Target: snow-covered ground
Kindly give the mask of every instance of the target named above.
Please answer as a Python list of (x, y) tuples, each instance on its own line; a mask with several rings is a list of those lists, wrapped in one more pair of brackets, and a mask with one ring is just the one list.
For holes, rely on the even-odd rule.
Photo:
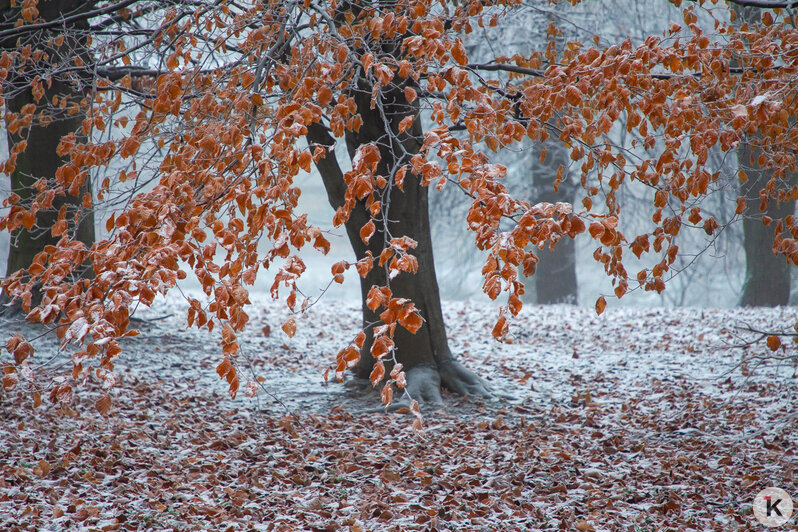
[[(356, 393), (338, 383), (323, 384), (322, 374), (338, 350), (355, 336), (360, 322), (359, 304), (325, 298), (297, 319), (297, 334), (289, 339), (279, 328), (289, 315), (283, 304), (253, 294), (250, 326), (240, 338), (242, 382), (250, 372), (265, 378), (264, 389), (254, 400), (241, 393), (233, 401), (213, 369), (222, 360), (216, 336), (184, 327), (186, 303), (176, 294), (136, 313), (143, 334), (126, 342), (116, 367), (120, 377), (109, 418), (93, 410), (99, 387), (91, 384), (78, 392), (74, 405), (63, 411), (47, 403), (36, 412), (29, 410), (28, 399), (6, 393), (0, 402), (0, 529), (180, 529), (373, 530), (539, 530), (554, 528), (588, 530), (735, 529), (755, 528), (749, 505), (757, 491), (772, 484), (795, 493), (798, 443), (798, 379), (792, 362), (742, 367), (737, 325), (766, 330), (789, 328), (796, 318), (796, 309), (668, 309), (610, 308), (602, 315), (573, 306), (527, 307), (512, 324), (509, 342), (501, 344), (490, 338), (496, 310), (470, 301), (445, 302), (444, 309), (452, 351), (505, 398), (477, 403), (446, 395), (446, 411), (424, 411), (424, 433), (413, 432), (409, 416), (380, 413), (378, 395)], [(37, 340), (35, 360), (51, 367), (64, 360), (50, 336)], [(34, 334), (37, 329), (5, 322), (0, 332)], [(766, 354), (764, 344), (749, 348), (747, 355)]]

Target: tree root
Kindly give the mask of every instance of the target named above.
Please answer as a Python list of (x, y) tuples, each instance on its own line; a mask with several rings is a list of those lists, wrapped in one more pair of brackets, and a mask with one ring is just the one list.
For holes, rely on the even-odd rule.
[(454, 359), (449, 359), (438, 366), (426, 365), (414, 366), (405, 370), (407, 383), (407, 393), (421, 404), (436, 406), (443, 406), (441, 391), (442, 387), (453, 393), (471, 398), (491, 398), (493, 394), (490, 388), (481, 378)]
[[(444, 407), (444, 403), (441, 393), (442, 388), (456, 394), (471, 398), (490, 398), (494, 396), (492, 390), (481, 378), (454, 359), (450, 359), (439, 366), (428, 364), (415, 365), (404, 370), (407, 383), (406, 390), (407, 394), (396, 395), (394, 400), (387, 410), (394, 411), (409, 407), (409, 397), (416, 400), (420, 405), (435, 409)], [(357, 389), (372, 388), (369, 379), (356, 378), (351, 380), (349, 385)]]

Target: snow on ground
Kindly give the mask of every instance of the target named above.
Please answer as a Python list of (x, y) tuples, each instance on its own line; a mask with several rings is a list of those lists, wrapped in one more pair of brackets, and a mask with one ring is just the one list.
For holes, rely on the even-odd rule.
[[(425, 411), (424, 433), (413, 432), (409, 416), (380, 413), (378, 395), (358, 393), (339, 383), (323, 384), (322, 374), (338, 350), (355, 336), (360, 320), (359, 305), (324, 299), (298, 320), (297, 335), (290, 339), (279, 330), (289, 313), (281, 304), (254, 295), (249, 329), (240, 339), (243, 355), (238, 368), (264, 376), (266, 393), (232, 400), (214, 370), (220, 359), (217, 337), (185, 327), (185, 301), (173, 296), (137, 313), (143, 334), (125, 342), (111, 416), (103, 418), (92, 408), (100, 387), (91, 383), (78, 393), (74, 404), (63, 411), (48, 404), (32, 413), (27, 400), (12, 393), (0, 396), (0, 530), (28, 529), (329, 530), (713, 530), (758, 529), (750, 510), (754, 494), (771, 484), (796, 493), (798, 432), (796, 368), (788, 363), (739, 368), (742, 350), (729, 348), (740, 322), (761, 329), (781, 329), (794, 323), (797, 309), (609, 309), (600, 317), (591, 310), (572, 306), (529, 307), (513, 322), (509, 341), (501, 345), (490, 338), (496, 310), (466, 301), (443, 304), (452, 350), (500, 394), (495, 401), (475, 402), (447, 395), (445, 411)], [(38, 339), (36, 360), (69, 370), (53, 339)], [(6, 322), (0, 328), (7, 336), (20, 329), (31, 338), (39, 329)], [(755, 346), (747, 354), (764, 353), (765, 346)]]

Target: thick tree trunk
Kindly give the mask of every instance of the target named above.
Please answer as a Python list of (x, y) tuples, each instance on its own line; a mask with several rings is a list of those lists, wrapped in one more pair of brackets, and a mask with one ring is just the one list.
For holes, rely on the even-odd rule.
[[(738, 148), (738, 159), (741, 168), (745, 169), (749, 179), (741, 185), (741, 194), (747, 201), (743, 217), (744, 245), (746, 261), (746, 272), (740, 302), (740, 306), (776, 306), (788, 304), (790, 295), (790, 264), (788, 259), (773, 252), (775, 222), (767, 227), (761, 222), (764, 215), (777, 221), (795, 213), (795, 200), (778, 202), (771, 198), (765, 211), (760, 210), (760, 191), (764, 189), (771, 177), (771, 173), (757, 165), (756, 160), (760, 152), (747, 144)], [(786, 179), (787, 188), (794, 186), (798, 180), (798, 174), (792, 174)]]
[[(50, 84), (45, 84), (45, 93), (41, 100), (35, 101), (29, 80), (22, 74), (10, 76), (4, 83), (5, 112), (19, 113), (25, 105), (32, 104), (36, 106), (35, 116), (43, 110), (52, 116), (53, 120), (45, 127), (38, 124), (35, 119), (32, 126), (14, 135), (6, 133), (9, 147), (22, 140), (27, 140), (27, 149), (17, 156), (16, 167), (10, 176), (12, 191), (21, 197), (18, 205), (30, 205), (40, 193), (32, 186), (41, 178), (48, 180), (48, 189), (56, 188), (55, 171), (66, 161), (56, 153), (61, 138), (70, 133), (79, 132), (85, 117), (82, 113), (68, 114), (62, 109), (59, 115), (53, 116), (50, 106), (55, 95), (62, 101), (75, 99), (74, 90), (69, 82), (53, 76)], [(68, 231), (71, 237), (82, 242), (89, 248), (95, 240), (93, 214), (81, 205), (83, 194), (92, 194), (88, 179), (77, 195), (56, 195), (52, 207), (38, 210), (35, 224), (31, 230), (20, 228), (11, 234), (6, 271), (6, 276), (31, 265), (34, 257), (47, 246), (57, 244), (61, 237), (53, 237), (50, 230), (58, 219), (59, 210), (65, 206), (70, 224)], [(76, 0), (40, 1), (38, 7), (41, 17), (48, 21), (57, 19), (65, 12), (73, 12), (82, 3)], [(86, 53), (84, 36), (77, 39), (68, 37), (59, 49), (47, 49), (54, 61), (71, 59), (78, 53)], [(20, 310), (19, 301), (8, 307), (8, 296), (4, 293), (0, 299), (6, 304), (0, 310), (15, 312)], [(34, 290), (32, 304), (37, 305), (42, 297), (38, 290)], [(1, 42), (0, 48), (16, 48), (16, 42)], [(76, 224), (72, 223), (76, 214), (80, 221)], [(83, 274), (91, 274), (88, 266)]]
[[(365, 257), (368, 250), (376, 258), (391, 237), (409, 236), (419, 244), (412, 253), (418, 260), (418, 273), (401, 273), (389, 282), (385, 269), (376, 264), (366, 277), (361, 279), (361, 293), (363, 301), (363, 322), (367, 337), (356, 371), (358, 376), (367, 377), (375, 361), (370, 354), (374, 323), (379, 324), (379, 315), (367, 307), (365, 299), (372, 286), (390, 286), (394, 297), (408, 298), (414, 302), (424, 320), (422, 327), (414, 334), (400, 327), (395, 328), (396, 359), (405, 367), (409, 393), (414, 399), (432, 403), (441, 403), (440, 386), (464, 395), (488, 396), (488, 389), (478, 377), (455, 361), (449, 349), (441, 308), (439, 290), (435, 272), (430, 227), (427, 188), (421, 185), (419, 177), (408, 171), (402, 190), (393, 185), (383, 203), (383, 214), (388, 221), (388, 237), (381, 222), (375, 222), (377, 229), (367, 245), (361, 239), (360, 230), (371, 218), (363, 202), (356, 203), (345, 226), (357, 260)], [(396, 131), (400, 120), (410, 114), (418, 115), (417, 107), (408, 103), (400, 89), (391, 92), (383, 109), (387, 122), (377, 109), (371, 109), (370, 88), (362, 86), (354, 95), (363, 124), (359, 131), (347, 133), (346, 141), (351, 158), (362, 145), (373, 143), (380, 148), (381, 160), (376, 173), (392, 181), (394, 172), (420, 150), (423, 137), (419, 118), (407, 132), (400, 135)], [(332, 207), (336, 209), (343, 205), (346, 188), (341, 170), (331, 148), (334, 141), (322, 124), (313, 124), (308, 131), (309, 144), (330, 147), (326, 156), (317, 162)]]

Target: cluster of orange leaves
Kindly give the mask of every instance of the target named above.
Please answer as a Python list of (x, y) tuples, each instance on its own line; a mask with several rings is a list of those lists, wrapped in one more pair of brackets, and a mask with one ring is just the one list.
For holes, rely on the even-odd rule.
[[(338, 2), (285, 3), (271, 0), (242, 9), (221, 1), (195, 9), (167, 8), (150, 46), (164, 58), (165, 71), (154, 78), (95, 79), (96, 91), (77, 103), (54, 97), (48, 102), (40, 82), (37, 103), (4, 117), (13, 134), (46, 123), (55, 108), (85, 114), (82, 130), (60, 140), (59, 153), (69, 159), (52, 179), (41, 178), (29, 205), (15, 195), (6, 199), (2, 230), (33, 229), (37, 211), (51, 207), (55, 195), (78, 192), (91, 174), (99, 176), (95, 197), (83, 198), (86, 210), (115, 198), (120, 186), (129, 186), (131, 201), (106, 219), (107, 236), (88, 249), (70, 238), (65, 210), (50, 231), (62, 241), (39, 254), (31, 266), (4, 279), (2, 289), (21, 300), (30, 320), (56, 324), (64, 345), (76, 343), (73, 377), (76, 382), (93, 370), (87, 361), (99, 358), (98, 376), (110, 373), (120, 349), (116, 339), (131, 334), (129, 316), (135, 304), (150, 304), (192, 271), (209, 301), (189, 300), (188, 325), (210, 329), (221, 323), (223, 360), (217, 369), (235, 395), (239, 387), (236, 334), (247, 324), (248, 290), (261, 270), (273, 270), (272, 296), (287, 288), (286, 304), (299, 313), (312, 302), (307, 297), (298, 303), (297, 282), (306, 266), (294, 252), (309, 243), (323, 254), (331, 248), (322, 231), (296, 210), (300, 192), (293, 179), (325, 155), (325, 148), (303, 148), (309, 125), (322, 122), (337, 139), (363, 125), (350, 92), (357, 77), (368, 80), (376, 103), (396, 80), (403, 80), (405, 100), (429, 102), (429, 126), (420, 152), (389, 176), (375, 175), (380, 155), (375, 145), (360, 146), (346, 177), (346, 198), (332, 221), (337, 227), (349, 219), (354, 204), (363, 201), (373, 218), (359, 231), (366, 244), (383, 220), (382, 190), (402, 186), (408, 171), (420, 176), (424, 185), (453, 183), (473, 200), (466, 219), (478, 248), (490, 252), (483, 268), (483, 290), (493, 299), (507, 295), (493, 334), (499, 340), (507, 333), (507, 314), (518, 314), (524, 289), (517, 273), (534, 274), (538, 250), (584, 233), (596, 242), (595, 259), (603, 265), (620, 299), (635, 281), (640, 289), (661, 291), (679, 251), (676, 238), (686, 226), (714, 234), (720, 225), (698, 205), (715, 184), (730, 177), (708, 167), (708, 152), (717, 147), (728, 153), (744, 141), (760, 143), (760, 165), (773, 173), (761, 203), (798, 198), (798, 188), (779, 186), (786, 171), (795, 170), (798, 52), (798, 34), (788, 12), (765, 11), (760, 25), (738, 27), (717, 19), (713, 34), (699, 25), (695, 5), (683, 9), (683, 25), (672, 23), (668, 36), (652, 36), (638, 46), (628, 40), (605, 48), (570, 42), (559, 58), (551, 45), (545, 52), (497, 58), (489, 70), (506, 72), (502, 81), (484, 79), (483, 66), (470, 63), (462, 38), (478, 26), (499, 24), (517, 1), (498, 1), (492, 10), (477, 0), (450, 5), (429, 0), (396, 1), (383, 9), (344, 10)], [(586, 193), (579, 212), (571, 204), (531, 204), (512, 197), (503, 183), (507, 169), (491, 162), (490, 153), (525, 140), (543, 141), (555, 134), (568, 147)], [(384, 309), (373, 331), (374, 384), (385, 379), (384, 358), (394, 353), (393, 334), (397, 325), (414, 332), (424, 324), (412, 301), (392, 297), (389, 286), (373, 287), (366, 304), (373, 310)], [(639, 182), (653, 190), (652, 230), (632, 237), (622, 233), (623, 210), (616, 193), (629, 182)], [(355, 264), (361, 277), (377, 266), (405, 276), (417, 271), (413, 240), (401, 235), (390, 240), (378, 258), (368, 255)], [(16, 386), (21, 375), (33, 383), (27, 364), (33, 347), (18, 337), (7, 344), (14, 361), (4, 363), (4, 388)], [(0, 80), (12, 71), (46, 65), (46, 58), (29, 46), (0, 56)], [(798, 264), (798, 229), (792, 216), (777, 221), (775, 249)], [(334, 373), (338, 378), (357, 361), (367, 336), (362, 332), (337, 357)], [(633, 133), (643, 156), (630, 162), (627, 150), (610, 142), (614, 127)], [(623, 263), (628, 250), (637, 257), (655, 253), (657, 263), (630, 276)], [(214, 67), (198, 68), (195, 60), (208, 52), (208, 42), (219, 57)], [(25, 141), (12, 146), (2, 171), (10, 174)], [(89, 260), (94, 278), (73, 281), (71, 275)], [(43, 303), (31, 309), (30, 294), (35, 284), (43, 287)], [(418, 116), (404, 116), (395, 135), (407, 132)], [(337, 263), (330, 274), (339, 283), (349, 263)], [(389, 377), (403, 389), (404, 374), (397, 364)], [(72, 390), (67, 384), (55, 386), (54, 398), (65, 398)], [(37, 20), (27, 1), (22, 26)], [(387, 54), (379, 43), (393, 40), (402, 44)], [(291, 337), (297, 329), (293, 317), (282, 328)], [(118, 64), (127, 66), (136, 56), (122, 52)], [(247, 382), (247, 393), (257, 391), (256, 379)], [(386, 385), (382, 398), (390, 403), (392, 388)], [(154, 183), (149, 190), (137, 186), (140, 179)], [(607, 304), (603, 296), (595, 305), (600, 314)], [(264, 240), (271, 244), (264, 254), (257, 247)], [(744, 212), (745, 199), (738, 199), (737, 214)], [(108, 128), (118, 133), (96, 141)], [(156, 148), (164, 155), (146, 161)]]

